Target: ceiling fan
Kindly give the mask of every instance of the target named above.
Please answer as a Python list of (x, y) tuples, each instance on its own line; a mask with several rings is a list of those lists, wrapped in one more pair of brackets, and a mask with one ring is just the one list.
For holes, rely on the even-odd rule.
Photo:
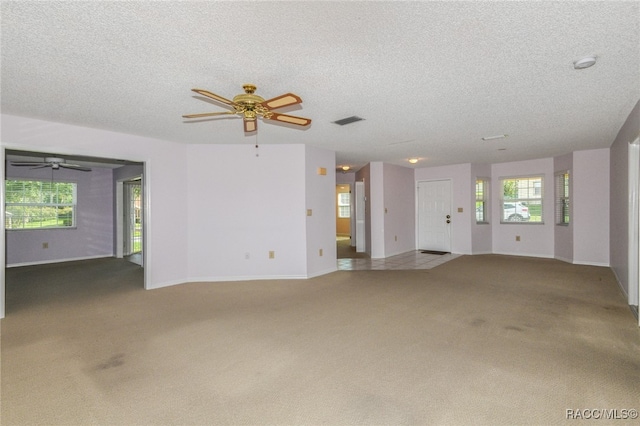
[(49, 167), (53, 170), (57, 170), (63, 168), (75, 170), (88, 172), (93, 169), (86, 167), (74, 164), (67, 163), (63, 158), (53, 157), (46, 157), (43, 162), (17, 161), (11, 161), (12, 166), (27, 166), (33, 169), (45, 168)]
[(257, 117), (261, 117), (265, 120), (273, 120), (285, 123), (301, 126), (306, 126), (311, 123), (311, 119), (305, 118), (274, 112), (271, 110), (301, 103), (301, 98), (296, 95), (291, 93), (287, 93), (271, 99), (267, 100), (255, 94), (256, 86), (252, 84), (242, 85), (246, 93), (235, 96), (232, 101), (215, 94), (206, 90), (198, 89), (192, 89), (192, 91), (231, 107), (234, 111), (217, 112), (183, 115), (183, 118), (200, 118), (224, 115), (238, 115), (243, 117), (244, 125), (244, 131), (249, 133), (257, 130)]

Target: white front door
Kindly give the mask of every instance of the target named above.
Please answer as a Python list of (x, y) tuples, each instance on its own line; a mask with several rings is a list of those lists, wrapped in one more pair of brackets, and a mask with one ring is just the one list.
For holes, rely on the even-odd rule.
[(422, 250), (430, 250), (447, 252), (451, 251), (451, 180), (439, 180), (437, 181), (427, 181), (418, 183), (418, 248)]

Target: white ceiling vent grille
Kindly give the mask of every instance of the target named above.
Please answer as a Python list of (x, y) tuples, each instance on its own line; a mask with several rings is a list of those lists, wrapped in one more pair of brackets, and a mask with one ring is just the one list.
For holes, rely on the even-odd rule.
[(356, 116), (352, 116), (350, 117), (345, 118), (332, 122), (341, 126), (342, 126), (359, 121), (365, 120), (363, 118)]

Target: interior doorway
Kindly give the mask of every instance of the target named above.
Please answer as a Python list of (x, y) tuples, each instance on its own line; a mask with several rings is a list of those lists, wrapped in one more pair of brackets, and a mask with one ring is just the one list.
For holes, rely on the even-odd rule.
[(143, 264), (143, 230), (142, 175), (130, 180), (123, 182), (123, 255), (125, 259), (142, 266)]
[(351, 207), (352, 203), (351, 194), (351, 184), (338, 184), (336, 187), (336, 236), (339, 238), (351, 238)]

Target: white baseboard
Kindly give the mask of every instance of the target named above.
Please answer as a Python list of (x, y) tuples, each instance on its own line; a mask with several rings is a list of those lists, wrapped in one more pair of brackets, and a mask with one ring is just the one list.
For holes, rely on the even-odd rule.
[(337, 266), (334, 267), (326, 270), (325, 270), (317, 272), (312, 274), (308, 274), (307, 277), (308, 278), (312, 278), (328, 274), (334, 272), (338, 270)]
[(39, 261), (31, 262), (27, 262), (8, 264), (5, 266), (8, 268), (39, 265), (78, 261), (105, 258), (112, 258), (114, 255), (95, 255), (91, 256), (72, 258), (58, 259)]
[(611, 266), (607, 263), (594, 262), (576, 261), (574, 261), (573, 264), (580, 265), (596, 266), (605, 267), (609, 267)]
[(503, 252), (494, 252), (493, 254), (509, 256), (517, 256), (526, 257), (543, 258), (552, 259), (555, 257), (552, 255), (545, 255), (537, 254), (523, 253)]
[(299, 279), (305, 279), (308, 277), (305, 275), (269, 275), (263, 276), (258, 275), (254, 276), (216, 276), (194, 277), (190, 277), (186, 282), (190, 283), (203, 282), (220, 282), (243, 281), (266, 280)]

